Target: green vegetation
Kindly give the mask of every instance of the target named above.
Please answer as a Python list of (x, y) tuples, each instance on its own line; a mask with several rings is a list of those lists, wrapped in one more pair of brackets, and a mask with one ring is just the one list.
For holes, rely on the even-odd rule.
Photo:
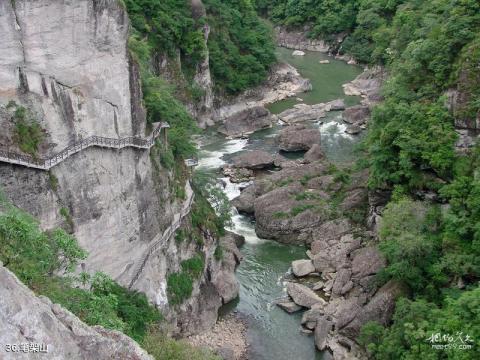
[(64, 218), (66, 223), (69, 228), (69, 230), (73, 231), (74, 227), (73, 219), (68, 208), (64, 207), (63, 206), (60, 210), (60, 215)]
[[(373, 358), (382, 359), (478, 359), (480, 355), (480, 350), (477, 343), (480, 333), (479, 311), (480, 307), (480, 288), (476, 288), (447, 296), (443, 299), (442, 306), (420, 299), (413, 301), (402, 299), (397, 302), (393, 325), (389, 328), (384, 328), (377, 323), (372, 322), (364, 326), (359, 339)], [(450, 348), (443, 350), (432, 349), (432, 343), (427, 340), (436, 335), (441, 338), (444, 334), (453, 338), (452, 343), (462, 346), (472, 346), (472, 349)], [(448, 345), (449, 340), (436, 339), (440, 341), (433, 344)]]
[(221, 360), (221, 358), (204, 349), (195, 348), (182, 340), (176, 341), (170, 338), (162, 332), (156, 331), (155, 330), (148, 333), (142, 343), (142, 347), (157, 360), (186, 360), (184, 359), (193, 360)]
[(315, 207), (315, 205), (311, 204), (301, 204), (303, 205), (299, 205), (292, 208), (291, 213), (292, 216), (296, 216), (305, 211), (309, 209), (311, 209)]
[(274, 51), (275, 49), (271, 29), (258, 18), (251, 1), (225, 0), (204, 0), (207, 11), (207, 21), (212, 29), (208, 44), (210, 55), (210, 65), (217, 92), (224, 92), (228, 94), (234, 94), (259, 84), (267, 78), (269, 67), (276, 62)]
[(220, 245), (218, 245), (215, 250), (214, 253), (214, 258), (218, 261), (224, 260), (223, 259), (224, 255), (224, 251), (222, 246)]
[[(153, 307), (149, 305), (145, 295), (130, 291), (122, 287), (103, 274), (97, 273), (92, 277), (84, 272), (77, 277), (71, 276), (71, 272), (81, 260), (85, 259), (87, 255), (78, 245), (75, 238), (61, 229), (45, 232), (40, 229), (37, 222), (29, 215), (16, 208), (6, 205), (7, 209), (0, 214), (0, 260), (26, 284), (39, 294), (49, 297), (52, 301), (60, 304), (75, 314), (82, 320), (91, 325), (101, 325), (107, 328), (119, 330), (139, 341), (143, 338), (149, 325), (158, 322), (161, 318), (160, 313)], [(84, 287), (78, 287), (78, 283), (82, 283)], [(63, 273), (62, 277), (54, 274)]]
[(51, 170), (49, 170), (48, 173), (49, 178), (49, 182), (51, 189), (55, 192), (57, 191), (58, 187), (58, 178), (53, 174)]
[(195, 255), (194, 257), (181, 262), (181, 271), (169, 274), (167, 278), (167, 292), (170, 304), (175, 305), (181, 304), (191, 296), (193, 289), (193, 282), (199, 279), (203, 272), (205, 266), (204, 259), (199, 255)]
[[(2, 207), (0, 214), (0, 261), (36, 293), (48, 297), (55, 303), (59, 303), (89, 325), (100, 325), (106, 328), (121, 331), (134, 339), (157, 360), (214, 360), (219, 359), (208, 351), (195, 348), (184, 342), (171, 339), (166, 334), (161, 325), (162, 317), (158, 310), (149, 304), (145, 295), (122, 287), (105, 274), (97, 273), (92, 276), (84, 272), (75, 277), (71, 272), (80, 261), (86, 258), (87, 254), (78, 245), (75, 238), (61, 229), (45, 232), (40, 229), (36, 220), (29, 215), (7, 203), (0, 191), (0, 199)], [(203, 271), (204, 261), (199, 255), (182, 262), (182, 274), (169, 276), (168, 287), (176, 286), (179, 299), (191, 293), (192, 278), (198, 278)], [(60, 272), (64, 276), (57, 276)]]
[(204, 227), (207, 228), (215, 234), (219, 235), (223, 235), (225, 231), (225, 227), (231, 225), (231, 210), (229, 201), (224, 192), (218, 186), (215, 176), (207, 172), (198, 170), (194, 172), (193, 185), (196, 196), (195, 203), (191, 212), (192, 223), (194, 227), (200, 228)]
[(167, 282), (167, 292), (170, 304), (174, 305), (178, 305), (182, 303), (190, 297), (193, 290), (193, 281), (191, 276), (187, 273), (183, 271), (179, 273), (172, 273), (168, 275)]
[[(211, 29), (208, 45), (212, 75), (218, 92), (233, 94), (258, 84), (266, 78), (269, 67), (275, 62), (274, 45), (270, 29), (258, 17), (250, 1), (216, 0), (204, 0), (206, 15), (193, 20), (189, 1), (179, 0), (156, 1), (152, 0), (124, 0), (135, 32), (130, 46), (141, 59), (150, 59), (151, 55), (166, 54), (172, 58), (176, 56), (176, 49), (179, 50), (182, 63), (182, 75), (190, 84), (197, 65), (205, 59), (206, 53), (203, 31), (204, 24), (208, 23)], [(201, 90), (194, 85), (184, 85), (184, 93), (189, 95), (191, 100), (199, 99), (203, 95)]]
[[(377, 276), (380, 283), (395, 278), (410, 289), (410, 297), (399, 301), (392, 326), (385, 329), (375, 323), (365, 326), (361, 340), (375, 359), (446, 359), (475, 359), (479, 357), (478, 347), (468, 351), (461, 350), (435, 351), (427, 341), (432, 332), (455, 334), (460, 331), (478, 341), (480, 318), (478, 309), (480, 270), (480, 184), (479, 180), (480, 150), (478, 146), (463, 154), (456, 153), (454, 146), (457, 139), (455, 123), (473, 127), (480, 111), (480, 73), (478, 69), (480, 58), (480, 3), (475, 0), (392, 0), (344, 0), (340, 1), (318, 0), (291, 1), (287, 0), (256, 0), (257, 8), (275, 22), (288, 26), (311, 25), (310, 36), (323, 38), (332, 43), (337, 33), (345, 31), (346, 37), (339, 50), (365, 63), (384, 66), (389, 77), (383, 88), (384, 101), (373, 110), (368, 137), (364, 145), (365, 160), (370, 171), (369, 184), (371, 188), (391, 189), (394, 197), (385, 210), (380, 231), (380, 249), (386, 256), (389, 265)], [(421, 201), (418, 195), (426, 192), (435, 195), (439, 201)], [(448, 94), (452, 89), (457, 91), (456, 103), (452, 104)], [(338, 180), (350, 181), (342, 175)]]
[(189, 273), (193, 278), (198, 279), (203, 272), (205, 264), (203, 258), (199, 255), (197, 255), (192, 258), (181, 262), (181, 267), (183, 271)]
[(36, 156), (40, 144), (45, 141), (45, 134), (39, 123), (33, 119), (33, 117), (29, 110), (22, 106), (17, 106), (15, 103), (11, 104), (9, 103), (9, 108), (15, 107), (15, 111), (13, 117), (15, 125), (15, 140), (21, 150), (29, 155)]

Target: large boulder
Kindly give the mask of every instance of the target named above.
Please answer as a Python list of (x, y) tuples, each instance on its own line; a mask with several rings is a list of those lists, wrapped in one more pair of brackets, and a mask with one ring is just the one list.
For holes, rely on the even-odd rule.
[(216, 267), (212, 265), (210, 273), (212, 278), (211, 281), (221, 299), (223, 304), (230, 302), (238, 296), (239, 290), (239, 282), (235, 275), (235, 270), (243, 258), (237, 246), (238, 243), (241, 243), (245, 240), (233, 233), (227, 231), (225, 235), (219, 240), (223, 250), (223, 258)]
[(255, 193), (255, 189), (254, 185), (250, 185), (243, 190), (238, 197), (234, 198), (231, 203), (239, 212), (249, 214), (254, 214), (254, 202), (256, 197)]
[[(88, 326), (67, 310), (57, 304), (53, 304), (47, 297), (38, 297), (29, 289), (13, 274), (0, 263), (0, 344), (2, 344), (2, 359), (32, 359), (36, 358), (61, 359), (99, 359), (152, 360), (154, 359), (133, 340), (120, 332), (106, 329), (100, 326)], [(8, 353), (3, 351), (6, 344), (22, 344), (24, 343), (44, 345), (48, 346), (48, 354), (35, 355), (26, 353)]]
[(293, 313), (298, 311), (302, 309), (303, 308), (295, 303), (295, 302), (287, 300), (280, 300), (275, 304), (288, 313)]
[(304, 151), (308, 151), (315, 144), (320, 144), (320, 132), (316, 129), (310, 129), (300, 125), (296, 125), (294, 126), (290, 126), (284, 129), (279, 133), (278, 137), (278, 141), (280, 150), (288, 152)]
[(327, 342), (327, 338), (330, 331), (333, 327), (333, 323), (332, 321), (327, 319), (327, 317), (322, 317), (317, 320), (317, 322), (314, 333), (315, 343), (315, 344), (318, 350), (322, 351), (326, 349)]
[(273, 116), (267, 109), (262, 106), (256, 106), (239, 111), (228, 117), (224, 122), (222, 126), (220, 126), (218, 131), (228, 136), (238, 136), (250, 133), (265, 128), (271, 127), (273, 122)]
[(343, 111), (342, 115), (343, 121), (349, 124), (354, 125), (360, 126), (365, 124), (370, 116), (371, 113), (369, 107), (364, 105), (353, 106), (348, 108)]
[(317, 304), (325, 305), (327, 303), (312, 290), (306, 286), (301, 284), (289, 282), (287, 285), (287, 293), (293, 300), (296, 304), (304, 307), (309, 308)]
[(355, 313), (356, 316), (347, 325), (340, 329), (340, 333), (354, 340), (358, 336), (363, 325), (370, 321), (374, 321), (384, 326), (388, 325), (391, 320), (394, 310), (396, 300), (405, 293), (405, 288), (398, 283), (393, 281), (390, 281), (378, 290), (376, 294), (373, 297), (365, 306)]
[(342, 268), (346, 267), (350, 263), (349, 256), (350, 254), (361, 246), (361, 240), (351, 234), (347, 234), (339, 238), (332, 239), (323, 241), (316, 244), (315, 253), (313, 263), (317, 271), (323, 273), (335, 272)]
[(304, 160), (307, 162), (312, 162), (324, 159), (325, 155), (320, 145), (321, 144), (313, 144), (313, 145), (304, 155)]
[(352, 289), (354, 284), (351, 280), (352, 274), (352, 273), (351, 269), (347, 268), (342, 268), (337, 272), (332, 288), (332, 293), (336, 295), (343, 295)]
[(348, 233), (352, 230), (352, 225), (349, 219), (345, 218), (331, 220), (324, 223), (318, 227), (306, 231), (301, 235), (307, 244), (311, 244), (311, 251), (313, 255), (316, 255), (321, 249), (325, 248), (327, 243), (330, 241), (334, 241), (344, 235)]
[(298, 182), (293, 184), (277, 188), (255, 199), (254, 205), (254, 209), (256, 221), (255, 228), (258, 237), (274, 239), (280, 242), (293, 244), (304, 243), (299, 238), (301, 231), (307, 228), (318, 226), (326, 220), (328, 215), (327, 210), (323, 211), (318, 207), (318, 201), (313, 196), (319, 197), (323, 194), (311, 192), (313, 198), (301, 200), (297, 200), (297, 195), (304, 192), (303, 188)]
[(376, 274), (380, 270), (386, 266), (386, 262), (384, 256), (380, 252), (375, 246), (371, 246), (363, 248), (357, 250), (352, 253), (352, 276), (356, 279), (361, 279), (370, 275)]
[(238, 168), (257, 169), (261, 169), (271, 167), (274, 165), (274, 157), (267, 152), (258, 150), (248, 151), (236, 156), (232, 159), (233, 167)]
[(315, 271), (315, 268), (311, 260), (296, 260), (292, 262), (292, 271), (295, 276), (300, 277), (306, 276)]

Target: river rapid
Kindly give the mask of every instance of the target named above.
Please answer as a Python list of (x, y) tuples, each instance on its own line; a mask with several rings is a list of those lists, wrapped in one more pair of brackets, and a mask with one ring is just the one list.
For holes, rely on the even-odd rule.
[[(305, 258), (305, 248), (301, 246), (288, 246), (266, 239), (261, 239), (256, 236), (254, 228), (254, 219), (239, 214), (233, 209), (233, 226), (230, 230), (245, 237), (247, 243), (241, 248), (244, 258), (236, 273), (241, 285), (239, 298), (222, 309), (223, 315), (235, 309), (245, 318), (248, 324), (249, 359), (262, 360), (301, 360), (322, 359), (322, 354), (316, 351), (312, 337), (300, 333), (300, 320), (303, 313), (288, 314), (275, 305), (275, 300), (285, 296), (285, 282), (290, 275), (290, 267), (291, 261)], [(298, 69), (302, 76), (311, 80), (313, 87), (311, 92), (297, 95), (308, 105), (343, 98), (348, 106), (358, 103), (358, 98), (344, 96), (341, 84), (351, 81), (361, 72), (361, 68), (349, 65), (320, 53), (306, 52), (305, 56), (292, 56), (292, 50), (277, 48), (278, 59), (289, 63)], [(221, 174), (220, 168), (234, 156), (248, 150), (259, 149), (275, 154), (278, 150), (274, 138), (282, 126), (277, 125), (272, 128), (260, 131), (251, 135), (249, 139), (227, 139), (213, 129), (206, 131), (200, 139), (199, 169), (211, 171), (226, 184), (224, 191), (230, 200), (239, 195), (242, 184), (233, 184)], [(350, 163), (354, 158), (354, 147), (361, 137), (345, 134), (346, 127), (341, 120), (341, 112), (331, 112), (319, 122), (310, 125), (320, 130), (323, 149), (329, 159), (335, 163), (344, 164)], [(300, 101), (294, 97), (268, 106), (271, 112), (278, 113), (291, 107)], [(320, 64), (319, 60), (329, 60), (330, 64)]]

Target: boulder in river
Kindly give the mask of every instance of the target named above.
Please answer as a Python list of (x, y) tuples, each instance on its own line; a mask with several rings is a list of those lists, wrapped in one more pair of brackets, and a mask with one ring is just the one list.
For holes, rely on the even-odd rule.
[(235, 137), (254, 132), (261, 129), (271, 127), (273, 123), (274, 116), (263, 106), (255, 106), (236, 112), (225, 119), (223, 125), (219, 127), (218, 131), (226, 135)]
[(313, 291), (306, 286), (301, 284), (289, 282), (287, 285), (287, 291), (288, 295), (292, 298), (295, 303), (303, 307), (311, 308), (314, 304), (326, 304), (325, 300), (324, 300)]
[(309, 129), (304, 126), (300, 125), (296, 125), (294, 126), (290, 126), (284, 129), (279, 133), (278, 137), (279, 149), (288, 152), (304, 151), (308, 151), (314, 144), (320, 144), (320, 132), (316, 129)]
[(342, 114), (343, 121), (348, 124), (355, 125), (360, 125), (358, 126), (365, 124), (370, 116), (370, 110), (368, 106), (362, 105), (356, 105), (358, 106), (353, 106), (346, 109), (345, 110)]
[(295, 50), (294, 52), (293, 50), (292, 56), (305, 56), (305, 52), (300, 50)]
[(298, 277), (302, 277), (308, 275), (313, 272), (315, 272), (315, 268), (311, 260), (296, 260), (292, 262), (292, 271), (294, 275)]
[(349, 125), (345, 131), (347, 134), (351, 135), (355, 135), (359, 134), (362, 130), (362, 128), (360, 126), (356, 125)]
[(276, 304), (278, 306), (282, 309), (288, 313), (293, 313), (298, 311), (302, 309), (303, 308), (295, 303), (295, 302), (285, 299), (285, 300), (278, 301)]
[(254, 185), (250, 185), (242, 191), (241, 191), (240, 195), (232, 200), (231, 203), (240, 213), (253, 214), (254, 212), (255, 190)]
[(321, 160), (325, 158), (325, 154), (321, 148), (320, 144), (314, 144), (305, 154), (304, 156), (304, 160), (308, 162), (315, 162), (313, 161)]
[(234, 168), (229, 166), (225, 166), (223, 170), (224, 175), (228, 177), (232, 183), (240, 183), (247, 182), (251, 180), (253, 180), (254, 176), (253, 170), (248, 169), (244, 168)]
[(248, 151), (236, 156), (232, 159), (233, 167), (238, 168), (257, 169), (261, 169), (271, 167), (274, 165), (274, 157), (268, 153), (264, 151), (258, 150)]

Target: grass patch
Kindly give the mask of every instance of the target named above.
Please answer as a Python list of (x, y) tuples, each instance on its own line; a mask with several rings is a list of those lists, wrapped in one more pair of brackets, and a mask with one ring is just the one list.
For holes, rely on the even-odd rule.
[(281, 211), (278, 211), (273, 214), (273, 216), (274, 218), (279, 219), (288, 218), (289, 216), (289, 214)]
[(205, 349), (196, 348), (190, 345), (186, 342), (182, 340), (174, 340), (170, 338), (163, 332), (156, 329), (152, 329), (146, 335), (142, 343), (142, 347), (157, 360), (183, 360), (187, 359), (192, 360), (220, 360), (222, 359)]
[(203, 258), (199, 255), (197, 255), (192, 258), (181, 262), (181, 267), (183, 271), (188, 273), (194, 278), (198, 279), (201, 275), (203, 272), (204, 266), (204, 262)]
[(220, 245), (218, 245), (215, 250), (214, 254), (214, 258), (218, 261), (223, 260), (224, 256), (224, 251), (222, 246)]
[(73, 220), (73, 219), (68, 208), (64, 207), (62, 207), (59, 212), (62, 217), (64, 217), (66, 223), (73, 232), (74, 225)]
[(45, 134), (39, 123), (33, 120), (29, 111), (24, 106), (16, 106), (16, 108), (13, 116), (15, 125), (15, 140), (22, 152), (35, 156), (36, 155), (40, 144), (45, 141)]
[(184, 272), (177, 273), (171, 273), (167, 278), (167, 291), (169, 302), (173, 305), (178, 305), (182, 303), (190, 297), (192, 293), (193, 289), (193, 281), (191, 277), (188, 273)]
[(314, 205), (310, 204), (304, 204), (297, 206), (293, 207), (291, 211), (291, 215), (296, 216), (305, 211), (309, 209), (315, 208), (314, 207)]
[(57, 191), (59, 182), (57, 177), (53, 174), (51, 170), (48, 171), (49, 180), (49, 184), (52, 190), (55, 192)]

